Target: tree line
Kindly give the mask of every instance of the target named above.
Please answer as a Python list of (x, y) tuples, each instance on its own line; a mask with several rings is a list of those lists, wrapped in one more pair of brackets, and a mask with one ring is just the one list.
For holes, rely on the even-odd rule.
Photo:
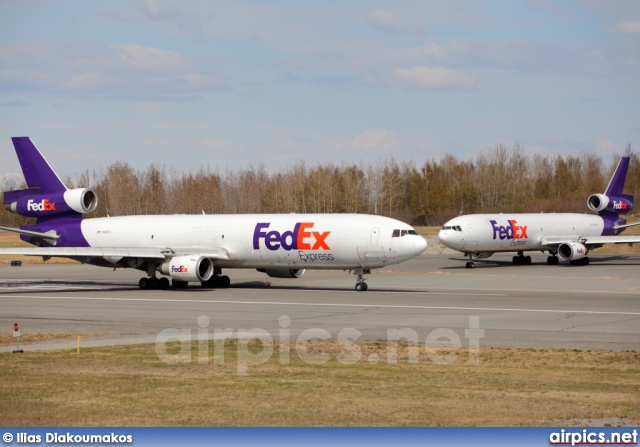
[[(440, 225), (449, 219), (462, 214), (504, 212), (587, 212), (586, 199), (590, 194), (603, 192), (621, 156), (616, 154), (606, 161), (595, 153), (585, 152), (578, 156), (545, 155), (537, 154), (528, 157), (519, 143), (509, 147), (501, 143), (490, 147), (472, 160), (463, 160), (451, 155), (428, 161), (418, 167), (414, 163), (383, 159), (366, 165), (330, 164), (307, 166), (304, 162), (270, 173), (262, 166), (252, 166), (236, 171), (219, 171), (202, 167), (198, 171), (180, 172), (164, 165), (150, 164), (145, 170), (137, 170), (121, 160), (99, 170), (91, 170), (63, 179), (68, 188), (91, 186), (96, 192), (99, 200), (98, 208), (87, 218), (141, 214), (314, 213), (364, 213), (388, 216), (416, 225)], [(623, 154), (631, 157), (625, 192), (637, 196), (640, 192), (640, 156), (628, 144)], [(28, 221), (4, 210), (0, 215), (1, 226), (17, 226)], [(5, 176), (0, 178), (2, 190), (24, 188), (19, 179)]]

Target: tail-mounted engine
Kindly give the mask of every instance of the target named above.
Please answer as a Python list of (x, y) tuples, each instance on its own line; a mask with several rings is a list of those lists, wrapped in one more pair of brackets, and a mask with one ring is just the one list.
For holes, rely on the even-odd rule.
[(615, 214), (624, 214), (630, 212), (633, 207), (633, 196), (620, 197), (610, 196), (603, 194), (594, 194), (588, 197), (587, 203), (588, 207), (593, 211), (600, 213), (601, 212), (607, 212)]
[(63, 192), (45, 193), (41, 193), (39, 188), (28, 189), (5, 192), (4, 197), (4, 204), (6, 209), (13, 213), (18, 214), (24, 217), (47, 218), (57, 216), (85, 214), (94, 211), (97, 207), (98, 201), (96, 193), (92, 189), (86, 188), (80, 188), (68, 190)]
[(258, 272), (266, 273), (269, 277), (282, 278), (299, 278), (305, 273), (305, 269), (257, 269)]
[(567, 242), (559, 245), (558, 250), (558, 256), (564, 260), (579, 260), (585, 257), (588, 253), (588, 249), (582, 244), (578, 242)]

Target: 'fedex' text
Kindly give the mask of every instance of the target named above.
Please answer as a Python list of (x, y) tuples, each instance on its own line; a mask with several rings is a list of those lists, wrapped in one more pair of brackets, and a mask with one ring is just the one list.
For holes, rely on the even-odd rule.
[(273, 251), (281, 248), (288, 251), (293, 250), (331, 250), (328, 245), (326, 239), (330, 232), (323, 232), (311, 231), (315, 223), (309, 222), (304, 222), (300, 223), (296, 223), (293, 230), (285, 231), (281, 233), (277, 230), (267, 231), (271, 223), (258, 223), (255, 228), (253, 238), (253, 249), (260, 249), (260, 240), (262, 239), (266, 248)]
[(50, 202), (49, 199), (45, 199), (41, 202), (35, 202), (31, 199), (27, 201), (27, 211), (54, 211), (56, 210), (55, 206), (55, 202)]
[(627, 208), (627, 204), (621, 200), (622, 201), (615, 201), (614, 199), (613, 204), (613, 209), (622, 210), (626, 210)]
[(524, 239), (528, 238), (527, 233), (527, 226), (518, 226), (516, 220), (508, 220), (509, 226), (499, 226), (495, 220), (489, 220), (493, 228), (493, 239), (496, 239), (498, 236), (500, 240), (509, 239)]

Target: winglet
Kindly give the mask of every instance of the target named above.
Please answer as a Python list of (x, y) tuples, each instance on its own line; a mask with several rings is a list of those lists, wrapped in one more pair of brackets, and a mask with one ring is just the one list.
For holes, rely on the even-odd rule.
[(42, 193), (65, 192), (67, 188), (34, 144), (29, 137), (12, 137), (12, 139), (28, 188), (40, 188)]

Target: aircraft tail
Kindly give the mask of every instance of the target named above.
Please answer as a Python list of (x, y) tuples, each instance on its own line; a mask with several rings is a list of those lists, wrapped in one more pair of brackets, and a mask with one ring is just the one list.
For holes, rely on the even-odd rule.
[(627, 224), (625, 219), (621, 218), (620, 215), (629, 213), (633, 209), (634, 197), (635, 196), (623, 193), (625, 183), (629, 165), (630, 157), (622, 157), (604, 193), (605, 194), (592, 194), (587, 200), (587, 204), (590, 210), (597, 212), (605, 222), (605, 229), (603, 234), (612, 234), (617, 235), (626, 227), (638, 225), (638, 223), (631, 224)]
[(41, 222), (61, 217), (81, 217), (81, 215), (95, 210), (97, 206), (97, 197), (94, 191), (88, 188), (68, 189), (33, 143), (29, 137), (13, 137), (12, 139), (27, 185), (26, 189), (4, 192), (3, 202), (7, 210), (25, 217), (35, 217)]
[(33, 143), (29, 137), (13, 137), (12, 141), (25, 178), (25, 180), (29, 189), (40, 188), (40, 192), (47, 193), (63, 192), (67, 190), (66, 187), (52, 168)]

